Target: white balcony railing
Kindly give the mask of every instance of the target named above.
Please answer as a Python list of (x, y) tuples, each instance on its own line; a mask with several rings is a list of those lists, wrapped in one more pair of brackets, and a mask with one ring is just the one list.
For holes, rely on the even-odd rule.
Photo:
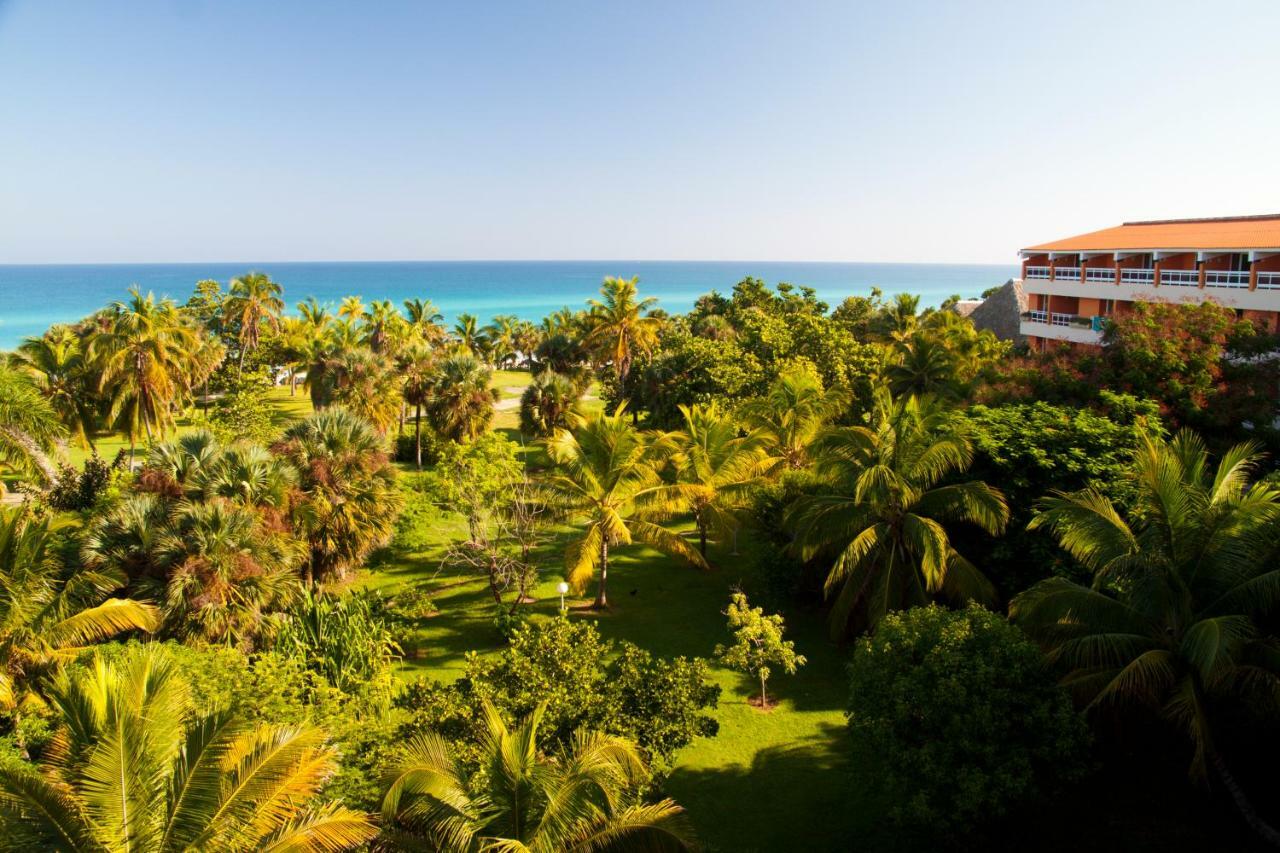
[(1149, 284), (1154, 282), (1154, 269), (1147, 268), (1143, 269), (1137, 268), (1121, 270), (1121, 283), (1144, 284)]
[(1028, 310), (1025, 314), (1026, 319), (1030, 322), (1044, 323), (1048, 324), (1048, 312), (1043, 310)]
[(1081, 271), (1080, 267), (1056, 267), (1054, 270), (1054, 280), (1075, 281), (1079, 281), (1081, 277)]
[(1199, 287), (1199, 272), (1196, 270), (1161, 270), (1160, 284), (1164, 287), (1165, 285)]
[(1054, 312), (1050, 316), (1050, 325), (1066, 327), (1074, 324), (1072, 322), (1076, 315)]
[(1049, 279), (1049, 267), (1045, 266), (1027, 266), (1026, 277), (1029, 279)]
[(1248, 271), (1205, 271), (1206, 287), (1243, 288), (1248, 288), (1250, 275)]
[(1280, 272), (1257, 272), (1257, 289), (1280, 289)]
[(1086, 281), (1095, 281), (1109, 283), (1114, 283), (1116, 278), (1115, 268), (1107, 268), (1099, 267), (1097, 268), (1085, 268), (1085, 277)]

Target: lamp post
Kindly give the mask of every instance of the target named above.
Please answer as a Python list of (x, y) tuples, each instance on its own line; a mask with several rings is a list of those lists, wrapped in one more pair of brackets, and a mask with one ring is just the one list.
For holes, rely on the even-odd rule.
[(557, 588), (560, 598), (560, 611), (563, 615), (566, 611), (564, 599), (569, 590), (568, 582), (562, 581), (558, 584)]

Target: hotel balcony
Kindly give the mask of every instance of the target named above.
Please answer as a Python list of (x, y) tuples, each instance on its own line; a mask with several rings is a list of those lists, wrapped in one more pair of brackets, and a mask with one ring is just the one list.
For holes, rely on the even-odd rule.
[(1097, 345), (1101, 343), (1103, 318), (1039, 310), (1030, 310), (1021, 314), (1020, 331), (1022, 335), (1027, 336), (1076, 343)]
[(1234, 308), (1275, 311), (1280, 309), (1280, 271), (1255, 271), (1255, 285), (1250, 289), (1250, 273), (1246, 271), (1204, 270), (1201, 287), (1201, 271), (1194, 269), (1160, 270), (1158, 282), (1155, 268), (1100, 266), (1060, 266), (1052, 270), (1047, 266), (1027, 266), (1023, 283), (1025, 293), (1131, 301), (1140, 300), (1161, 301), (1199, 301), (1210, 299)]

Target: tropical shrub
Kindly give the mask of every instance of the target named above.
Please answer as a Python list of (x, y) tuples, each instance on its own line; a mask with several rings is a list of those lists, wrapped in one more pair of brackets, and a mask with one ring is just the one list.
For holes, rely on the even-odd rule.
[(858, 640), (850, 665), (849, 731), (859, 755), (875, 764), (875, 774), (892, 804), (890, 814), (895, 821), (937, 834), (969, 830), (1051, 793), (1056, 784), (1076, 778), (1084, 771), (1085, 727), (1066, 694), (1058, 688), (1037, 648), (1001, 616), (975, 606), (956, 612), (931, 605), (885, 616), (873, 635)]
[(57, 478), (43, 497), (50, 507), (57, 510), (80, 512), (91, 508), (111, 483), (113, 476), (123, 470), (122, 459), (118, 458), (112, 463), (107, 463), (95, 453), (83, 463), (83, 469), (78, 471), (70, 465), (59, 465)]
[(264, 444), (271, 442), (278, 437), (280, 430), (275, 424), (274, 408), (268, 395), (274, 386), (265, 367), (249, 372), (245, 372), (233, 378), (224, 396), (215, 405), (208, 415), (209, 427), (217, 439), (226, 444), (242, 440)]
[(334, 688), (351, 694), (381, 681), (383, 690), (389, 690), (390, 666), (400, 657), (400, 651), (385, 623), (380, 617), (381, 601), (370, 594), (350, 594), (338, 597), (307, 590), (285, 616), (277, 634), (274, 648), (278, 653), (299, 658), (306, 667), (321, 674)]
[(523, 718), (545, 703), (539, 735), (542, 748), (569, 745), (575, 731), (585, 728), (633, 740), (659, 767), (667, 767), (677, 751), (697, 737), (714, 736), (719, 726), (706, 711), (715, 707), (721, 689), (710, 682), (706, 662), (698, 659), (656, 657), (630, 643), (605, 641), (592, 624), (562, 618), (516, 627), (509, 644), (499, 655), (482, 658), (474, 653), (468, 654), (463, 677), (451, 684), (422, 681), (412, 684), (396, 702), (413, 712), (409, 731), (431, 730), (475, 745), (482, 739), (484, 723), (478, 712), (483, 701), (489, 701), (510, 718)]

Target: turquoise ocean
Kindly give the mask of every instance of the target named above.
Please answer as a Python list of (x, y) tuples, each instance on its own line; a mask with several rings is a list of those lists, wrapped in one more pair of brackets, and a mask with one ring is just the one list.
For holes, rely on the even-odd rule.
[(936, 305), (955, 293), (968, 299), (1016, 274), (1014, 265), (978, 265), (728, 261), (689, 262), (643, 261), (477, 262), (328, 262), (69, 265), (0, 265), (0, 350), (13, 348), (23, 337), (40, 334), (53, 323), (74, 321), (125, 296), (130, 285), (184, 302), (199, 279), (215, 279), (224, 282), (251, 269), (266, 272), (283, 285), (289, 308), (309, 297), (334, 305), (346, 295), (358, 295), (366, 301), (389, 299), (398, 304), (409, 298), (431, 299), (451, 324), (459, 313), (474, 313), (484, 322), (501, 313), (535, 321), (565, 305), (577, 309), (596, 293), (604, 276), (639, 276), (641, 296), (657, 296), (661, 307), (672, 313), (689, 310), (699, 295), (714, 290), (727, 294), (738, 280), (751, 275), (772, 284), (784, 282), (811, 287), (833, 307), (849, 295), (867, 295), (874, 286), (889, 295), (906, 292), (921, 296), (922, 306)]

